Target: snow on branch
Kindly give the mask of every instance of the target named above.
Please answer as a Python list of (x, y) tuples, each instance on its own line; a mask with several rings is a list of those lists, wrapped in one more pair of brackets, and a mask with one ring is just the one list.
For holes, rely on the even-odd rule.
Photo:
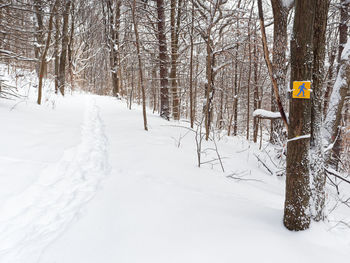
[(288, 8), (288, 9), (292, 7), (294, 3), (294, 0), (282, 0), (282, 4), (284, 8)]
[(311, 138), (311, 135), (309, 134), (305, 135), (299, 136), (289, 139), (288, 138), (288, 142), (294, 141), (302, 139), (306, 139)]
[[(277, 119), (281, 118), (281, 116), (280, 112), (274, 112), (262, 109), (258, 109), (253, 112), (253, 117), (257, 117), (263, 119)], [(288, 116), (288, 112), (286, 115)]]
[(0, 49), (0, 58), (4, 58), (3, 57), (7, 58), (11, 58), (24, 61), (32, 61), (37, 62), (38, 60), (39, 59), (28, 58), (17, 54), (11, 51), (3, 49)]

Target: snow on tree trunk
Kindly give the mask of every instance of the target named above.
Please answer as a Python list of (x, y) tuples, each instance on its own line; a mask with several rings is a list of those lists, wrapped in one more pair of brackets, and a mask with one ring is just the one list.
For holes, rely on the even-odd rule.
[[(290, 103), (288, 136), (287, 155), (286, 180), (286, 195), (284, 213), (284, 225), (290, 230), (298, 231), (309, 228), (310, 222), (309, 202), (311, 193), (310, 188), (309, 170), (310, 170), (309, 156), (311, 125), (311, 105), (310, 100), (304, 99), (292, 99)], [(312, 63), (313, 25), (315, 13), (316, 0), (306, 0), (302, 1), (296, 1), (296, 6), (293, 31), (293, 36), (291, 42), (291, 80), (290, 85), (293, 86), (293, 81), (308, 80), (312, 79)]]
[[(273, 65), (274, 72), (278, 87), (282, 103), (285, 108), (286, 104), (286, 96), (287, 92), (286, 85), (286, 80), (287, 68), (286, 63), (287, 37), (287, 22), (289, 11), (289, 4), (285, 3), (281, 0), (271, 0), (273, 10), (274, 24), (272, 61)], [(281, 141), (281, 137), (283, 136), (283, 122), (280, 120), (271, 120), (271, 128), (270, 139), (271, 143), (275, 144)], [(271, 91), (271, 111), (277, 111), (278, 109), (276, 99), (274, 95), (274, 91), (272, 86)]]
[(327, 17), (329, 5), (328, 1), (317, 0), (317, 8), (315, 14), (313, 48), (314, 61), (313, 62), (312, 96), (311, 101), (312, 105), (311, 114), (311, 132), (310, 149), (311, 153), (310, 158), (310, 173), (312, 197), (310, 205), (312, 216), (315, 221), (321, 221), (324, 217), (325, 193), (325, 188), (326, 178), (324, 168), (324, 157), (322, 141), (321, 129), (323, 121), (323, 91), (324, 69), (325, 49), (326, 35)]
[[(350, 39), (348, 39), (347, 43), (344, 48), (341, 57), (340, 66), (339, 70), (330, 98), (328, 110), (325, 119), (325, 124), (323, 130), (323, 136), (328, 150), (331, 150), (332, 144), (335, 140), (338, 134), (338, 128), (340, 124), (341, 118), (341, 114), (344, 104), (345, 98), (350, 89)], [(327, 157), (329, 159), (329, 152)]]

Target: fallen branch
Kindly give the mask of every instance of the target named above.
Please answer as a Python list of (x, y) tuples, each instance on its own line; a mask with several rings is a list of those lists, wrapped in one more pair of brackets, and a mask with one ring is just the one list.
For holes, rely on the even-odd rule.
[(326, 174), (327, 179), (329, 180), (331, 184), (335, 187), (338, 195), (340, 194), (338, 185)]
[(341, 180), (349, 184), (350, 184), (350, 180), (348, 180), (343, 177), (336, 171), (330, 168), (326, 167), (325, 170), (328, 174), (332, 175)]
[(262, 164), (271, 174), (272, 176), (274, 174), (270, 168), (259, 158), (259, 155), (258, 157), (255, 153), (254, 155), (258, 160), (261, 164), (262, 162)]
[(240, 177), (233, 176), (233, 174), (225, 176), (228, 178), (234, 179), (240, 181), (250, 181), (259, 182), (263, 183), (263, 182), (262, 180), (254, 179), (248, 179)]

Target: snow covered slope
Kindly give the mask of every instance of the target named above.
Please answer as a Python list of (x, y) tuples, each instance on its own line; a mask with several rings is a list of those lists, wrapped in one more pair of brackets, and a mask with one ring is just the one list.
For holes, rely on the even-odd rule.
[[(350, 257), (350, 235), (349, 230), (332, 227), (330, 223), (313, 223), (310, 230), (296, 233), (286, 230), (282, 224), (284, 193), (284, 178), (272, 176), (262, 168), (253, 154), (259, 153), (257, 146), (239, 138), (223, 138), (217, 143), (224, 165), (224, 174), (218, 163), (208, 162), (198, 169), (194, 133), (183, 127), (187, 123), (167, 122), (155, 115), (149, 114), (149, 133), (143, 130), (141, 110), (128, 110), (123, 102), (112, 98), (77, 94), (58, 100), (55, 110), (45, 107), (21, 104), (10, 111), (13, 102), (0, 101), (1, 140), (0, 159), (0, 263), (155, 263), (174, 262), (178, 263), (275, 262), (319, 262), (348, 262)], [(202, 145), (206, 152), (202, 157), (204, 162), (216, 158), (213, 143)], [(236, 180), (226, 176), (240, 177), (250, 180)]]

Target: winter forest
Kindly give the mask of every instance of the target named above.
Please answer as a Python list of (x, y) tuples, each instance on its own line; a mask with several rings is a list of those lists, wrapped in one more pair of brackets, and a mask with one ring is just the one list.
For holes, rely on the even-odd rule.
[(0, 263), (98, 263), (117, 262), (132, 263), (293, 262), (350, 262), (350, 0), (0, 0)]

